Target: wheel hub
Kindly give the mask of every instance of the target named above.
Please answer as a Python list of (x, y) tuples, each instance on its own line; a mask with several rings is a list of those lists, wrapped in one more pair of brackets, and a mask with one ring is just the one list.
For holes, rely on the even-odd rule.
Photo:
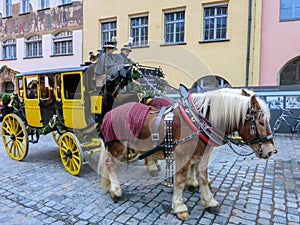
[(11, 140), (14, 141), (16, 140), (16, 137), (13, 133), (11, 136)]
[(67, 150), (66, 154), (65, 152), (66, 157), (70, 158), (71, 159), (72, 158), (72, 154), (71, 150)]

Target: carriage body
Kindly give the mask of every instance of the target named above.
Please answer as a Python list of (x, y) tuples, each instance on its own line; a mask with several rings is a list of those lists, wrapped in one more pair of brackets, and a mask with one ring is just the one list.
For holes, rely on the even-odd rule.
[(97, 116), (101, 115), (102, 109), (102, 94), (96, 90), (96, 85), (93, 86), (94, 77), (93, 68), (86, 66), (80, 67), (49, 70), (45, 70), (21, 73), (16, 76), (17, 80), (17, 92), (18, 96), (24, 103), (24, 119), (27, 125), (34, 128), (41, 128), (46, 126), (54, 115), (57, 115), (59, 120), (63, 123), (64, 126), (71, 129), (82, 129), (95, 122), (95, 114)]
[(66, 68), (25, 72), (16, 75), (16, 93), (12, 94), (1, 94), (0, 97), (3, 103), (2, 112), (4, 112), (2, 126), (2, 138), (4, 146), (7, 152), (12, 159), (20, 161), (26, 157), (29, 147), (29, 143), (38, 143), (40, 135), (52, 134), (55, 141), (59, 146), (61, 159), (66, 169), (70, 174), (75, 175), (79, 174), (82, 165), (86, 160), (86, 156), (92, 153), (101, 151), (104, 146), (96, 128), (103, 116), (103, 103), (106, 97), (103, 92), (103, 86), (97, 86), (93, 65), (70, 68)]

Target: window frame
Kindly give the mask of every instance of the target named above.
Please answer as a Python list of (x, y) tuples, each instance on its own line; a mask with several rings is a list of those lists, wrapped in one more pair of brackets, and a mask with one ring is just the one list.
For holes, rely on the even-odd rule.
[(40, 9), (48, 9), (50, 6), (49, 0), (41, 0), (39, 1), (40, 7)]
[(20, 14), (22, 14), (29, 13), (30, 11), (30, 0), (21, 0), (20, 9)]
[[(16, 39), (8, 39), (2, 42), (2, 59), (5, 60), (12, 60), (17, 58), (17, 56)], [(9, 53), (10, 57), (6, 57)], [(8, 50), (8, 54), (7, 52)]]
[(72, 4), (72, 0), (61, 0), (61, 5), (65, 5)]
[(11, 17), (12, 15), (12, 0), (6, 0), (4, 6), (5, 12), (5, 16), (3, 17)]
[[(166, 45), (179, 44), (183, 44), (185, 40), (185, 15), (186, 9), (184, 8), (180, 8), (182, 9), (172, 10), (165, 10), (164, 13), (164, 44)], [(182, 19), (177, 20), (177, 18), (175, 18), (171, 21), (167, 21), (167, 14), (173, 14), (176, 16), (178, 15), (175, 13), (183, 13), (183, 21)], [(167, 41), (167, 33), (168, 26), (169, 24), (174, 25), (174, 27), (172, 31), (173, 40), (171, 41)], [(180, 24), (182, 24), (183, 22), (183, 31), (178, 32), (183, 34), (182, 40), (177, 41), (176, 38), (177, 34), (176, 36), (176, 30), (179, 26), (180, 29)], [(170, 33), (172, 32), (168, 33), (168, 34), (172, 34)]]
[[(25, 42), (25, 58), (31, 58), (42, 57), (42, 36), (38, 35), (33, 35), (25, 39), (24, 44)], [(29, 54), (29, 50), (31, 53), (33, 54)], [(36, 52), (36, 54), (33, 53)]]
[[(116, 37), (117, 35), (117, 19), (113, 19), (109, 20), (105, 20), (101, 21), (101, 45), (104, 46), (105, 42), (107, 42), (112, 41), (112, 37)], [(104, 25), (106, 24), (110, 24), (109, 27), (109, 28), (104, 31)], [(111, 27), (112, 22), (113, 23), (116, 25), (113, 27)], [(109, 34), (107, 36), (109, 37), (105, 37), (104, 33), (105, 34)]]
[[(52, 52), (53, 56), (59, 56), (72, 55), (74, 51), (73, 46), (73, 33), (70, 31), (59, 31), (53, 35), (52, 40), (53, 51)], [(58, 47), (60, 51), (58, 52), (56, 51), (57, 47)], [(66, 33), (66, 35), (60, 35), (64, 33)], [(71, 51), (67, 50), (71, 47)], [(71, 46), (68, 45), (71, 44)], [(65, 49), (66, 51), (63, 50)], [(60, 46), (57, 46), (58, 45)]]
[[(228, 40), (228, 3), (223, 3), (219, 4), (212, 4), (204, 5), (203, 10), (203, 42), (220, 41)], [(219, 28), (222, 32), (223, 27), (218, 28), (218, 23), (214, 21), (216, 21), (218, 19), (222, 19), (225, 18), (225, 37), (217, 37), (218, 30)], [(212, 25), (213, 23), (213, 38), (210, 37), (206, 38), (206, 31), (210, 29), (206, 29), (206, 20), (210, 20), (212, 19), (213, 20)], [(207, 13), (204, 11), (210, 8), (213, 8), (214, 14), (209, 16), (204, 15)], [(226, 14), (224, 14), (218, 15), (218, 8), (224, 8), (222, 7), (226, 7)]]
[[(149, 15), (147, 14), (142, 14), (140, 15), (131, 16), (130, 19), (130, 36), (133, 37), (133, 41), (132, 46), (135, 47), (139, 47), (148, 46), (149, 34)], [(138, 20), (138, 25), (133, 25), (133, 20)], [(144, 19), (145, 17), (147, 21), (146, 22), (148, 23), (143, 23), (142, 19)], [(134, 32), (134, 29), (138, 31)], [(144, 31), (144, 35), (142, 35), (143, 31)], [(134, 35), (134, 33), (137, 33), (137, 35)]]
[[(287, 7), (283, 8), (283, 1), (287, 1), (285, 0), (280, 0), (280, 13), (279, 18), (280, 16), (280, 21), (287, 21), (296, 20), (300, 20), (300, 1), (298, 0), (299, 2), (297, 7), (296, 3), (296, 0), (289, 0), (292, 1), (292, 5), (291, 7)], [(291, 16), (287, 17), (283, 17), (282, 13), (283, 9), (290, 9), (291, 11)], [(299, 16), (295, 16), (295, 11), (298, 7), (299, 12)]]

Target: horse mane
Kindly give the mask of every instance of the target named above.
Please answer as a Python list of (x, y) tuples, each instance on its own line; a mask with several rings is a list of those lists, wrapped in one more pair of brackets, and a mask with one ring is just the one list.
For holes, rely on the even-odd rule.
[[(192, 94), (193, 100), (199, 112), (206, 118), (215, 126), (226, 131), (233, 131), (234, 128), (238, 128), (240, 122), (244, 123), (247, 112), (250, 106), (250, 97), (256, 93), (249, 91), (246, 92), (251, 96), (242, 95), (242, 89), (235, 89), (227, 88), (223, 89), (210, 91), (204, 93), (196, 94)], [(269, 109), (264, 101), (258, 97), (256, 98), (261, 108), (262, 112), (268, 120), (270, 117), (270, 113)]]

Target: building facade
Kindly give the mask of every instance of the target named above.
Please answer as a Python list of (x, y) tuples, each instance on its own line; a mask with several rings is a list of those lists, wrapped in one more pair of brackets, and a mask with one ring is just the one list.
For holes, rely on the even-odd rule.
[(262, 22), (261, 47), (260, 78), (259, 84), (264, 86), (269, 85), (300, 85), (300, 44), (299, 40), (300, 34), (300, 0), (275, 0), (273, 1), (263, 1)]
[[(6, 71), (5, 68), (9, 68), (13, 71), (22, 72), (36, 70), (79, 66), (82, 62), (82, 32), (83, 16), (82, 1), (62, 0), (2, 0), (0, 4), (0, 65), (6, 67), (1, 71)], [(2, 79), (0, 85), (0, 91), (6, 91), (7, 80)], [(14, 77), (12, 74), (9, 82), (14, 82)]]
[[(175, 87), (182, 83), (189, 87), (198, 82), (205, 86), (217, 84), (222, 85), (243, 86), (247, 85), (251, 86), (259, 84), (260, 43), (261, 27), (261, 0), (240, 1), (236, 0), (192, 0), (188, 1), (180, 0), (170, 1), (166, 0), (156, 1), (154, 5), (152, 0), (135, 0), (127, 1), (113, 0), (109, 1), (100, 0), (96, 1), (83, 1), (84, 14), (83, 23), (83, 52), (97, 51), (102, 48), (105, 41), (109, 41), (113, 36), (117, 37), (119, 49), (128, 42), (129, 37), (133, 38), (131, 58), (141, 64), (157, 66), (161, 66), (166, 74), (166, 80)], [(84, 61), (88, 61), (88, 55), (83, 55)]]

